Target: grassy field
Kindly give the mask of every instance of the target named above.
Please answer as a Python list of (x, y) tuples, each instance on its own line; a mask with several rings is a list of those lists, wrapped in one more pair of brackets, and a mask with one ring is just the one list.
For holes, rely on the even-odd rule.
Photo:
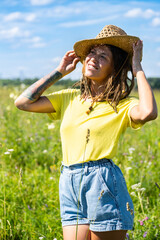
[[(55, 239), (62, 240), (62, 233), (59, 209), (58, 184), (60, 172), (60, 167), (62, 159), (59, 131), (60, 121), (53, 122), (48, 118), (47, 114), (38, 114), (19, 111), (14, 105), (14, 100), (19, 93), (23, 91), (24, 85), (17, 88), (9, 87), (4, 87), (0, 89), (1, 102), (0, 113), (0, 212), (0, 239), (9, 240), (13, 239), (15, 240), (44, 239), (51, 240)], [(120, 142), (117, 156), (113, 159), (115, 163), (119, 165), (126, 179), (129, 191), (132, 196), (135, 208), (135, 225), (134, 230), (128, 232), (126, 239), (135, 240), (147, 239), (148, 240), (160, 239), (160, 147), (160, 117), (154, 121), (148, 123), (139, 130), (128, 129)], [(160, 92), (155, 92), (158, 105), (160, 112)], [(49, 91), (55, 91), (53, 87)]]

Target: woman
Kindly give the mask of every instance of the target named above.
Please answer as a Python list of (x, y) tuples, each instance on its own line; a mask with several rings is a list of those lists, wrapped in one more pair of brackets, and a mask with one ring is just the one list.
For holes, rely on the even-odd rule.
[[(53, 119), (61, 119), (61, 133), (63, 157), (63, 166), (60, 179), (60, 203), (64, 240), (74, 239), (83, 240), (87, 239), (98, 240), (106, 239), (119, 240), (125, 239), (126, 232), (133, 227), (134, 210), (132, 201), (129, 195), (124, 178), (120, 169), (113, 163), (112, 159), (116, 152), (119, 138), (128, 126), (134, 128), (138, 128), (148, 121), (153, 120), (157, 117), (157, 108), (153, 93), (147, 81), (141, 65), (142, 51), (142, 41), (138, 38), (133, 36), (129, 36), (121, 29), (112, 25), (107, 25), (102, 30), (98, 36), (94, 39), (83, 40), (78, 42), (74, 45), (74, 51), (68, 51), (62, 59), (59, 65), (55, 70), (32, 85), (19, 96), (15, 103), (18, 108), (25, 111), (47, 113)], [(83, 76), (80, 82), (80, 90), (74, 89), (69, 89), (60, 91), (47, 96), (41, 96), (44, 91), (57, 81), (74, 70), (80, 60), (83, 64)], [(136, 77), (138, 86), (139, 99), (128, 97), (134, 85), (134, 77)], [(131, 78), (127, 75), (130, 71)]]

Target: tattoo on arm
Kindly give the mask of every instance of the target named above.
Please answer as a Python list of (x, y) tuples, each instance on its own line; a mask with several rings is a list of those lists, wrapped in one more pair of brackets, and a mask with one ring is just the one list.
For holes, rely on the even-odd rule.
[(35, 101), (39, 98), (44, 91), (56, 82), (61, 78), (62, 78), (62, 74), (60, 72), (56, 71), (54, 72), (53, 72), (47, 75), (36, 82), (26, 89), (22, 94), (22, 96), (23, 96), (34, 102)]

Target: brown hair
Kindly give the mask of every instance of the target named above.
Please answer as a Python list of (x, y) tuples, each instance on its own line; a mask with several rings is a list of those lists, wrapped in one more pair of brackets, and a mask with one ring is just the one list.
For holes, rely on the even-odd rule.
[[(117, 111), (117, 106), (120, 100), (126, 98), (130, 93), (134, 86), (134, 76), (132, 71), (131, 60), (128, 55), (128, 53), (121, 49), (117, 47), (110, 45), (106, 45), (111, 51), (113, 56), (114, 70), (113, 75), (106, 79), (105, 91), (98, 96), (94, 97), (92, 96), (91, 87), (91, 80), (83, 75), (82, 78), (76, 85), (80, 85), (81, 94), (81, 98), (85, 98), (85, 97), (89, 96), (92, 98), (93, 102), (90, 108), (91, 112), (94, 102), (101, 101), (108, 101), (108, 102), (113, 108), (116, 113)], [(128, 75), (129, 71), (131, 73), (131, 77), (130, 79)]]

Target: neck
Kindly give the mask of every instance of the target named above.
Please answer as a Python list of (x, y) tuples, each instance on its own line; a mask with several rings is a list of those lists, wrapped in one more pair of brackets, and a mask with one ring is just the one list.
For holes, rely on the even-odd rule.
[(92, 80), (91, 83), (91, 88), (92, 96), (95, 97), (100, 95), (100, 94), (104, 92), (105, 88), (105, 83), (101, 82), (99, 82)]

